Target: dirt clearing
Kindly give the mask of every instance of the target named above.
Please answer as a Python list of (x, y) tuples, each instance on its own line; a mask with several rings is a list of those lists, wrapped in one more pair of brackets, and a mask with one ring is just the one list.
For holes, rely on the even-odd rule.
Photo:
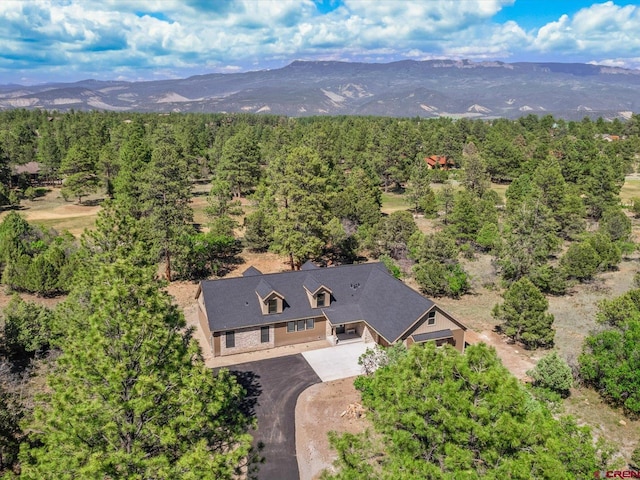
[(308, 480), (319, 478), (319, 474), (325, 469), (332, 468), (332, 463), (337, 457), (336, 453), (329, 447), (328, 434), (332, 430), (341, 433), (360, 433), (372, 427), (366, 416), (358, 418), (342, 413), (347, 411), (348, 407), (361, 401), (360, 394), (353, 385), (353, 378), (349, 378), (314, 385), (306, 389), (298, 398), (295, 411), (296, 425), (296, 449), (301, 480)]

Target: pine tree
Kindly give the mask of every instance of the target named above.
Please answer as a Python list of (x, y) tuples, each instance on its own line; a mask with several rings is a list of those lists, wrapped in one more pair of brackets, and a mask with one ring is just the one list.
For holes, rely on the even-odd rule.
[(215, 375), (204, 366), (197, 343), (186, 329), (183, 316), (157, 281), (152, 280), (153, 270), (130, 266), (124, 259), (109, 266), (103, 266), (95, 275), (90, 285), (83, 285), (56, 311), (56, 321), (63, 336), (59, 343), (62, 352), (48, 381), (50, 390), (36, 407), (30, 430), (32, 434), (30, 445), (21, 452), (22, 478), (33, 479), (109, 478), (177, 478), (234, 479), (249, 458), (251, 438), (246, 431), (253, 423), (242, 411), (243, 390), (225, 369)]
[(63, 160), (60, 169), (61, 173), (66, 175), (63, 185), (63, 193), (67, 192), (77, 197), (80, 204), (82, 203), (82, 198), (96, 191), (99, 184), (99, 180), (96, 174), (96, 167), (97, 159), (87, 147), (76, 144), (69, 149)]
[[(17, 400), (17, 395), (5, 391), (4, 385), (0, 384), (0, 476), (3, 476), (5, 469), (9, 469), (16, 463), (18, 456), (22, 434), (20, 423), (23, 413), (22, 409)], [(7, 478), (13, 478), (8, 475)]]
[(559, 226), (553, 217), (553, 213), (544, 203), (539, 194), (534, 191), (513, 205), (511, 199), (508, 200), (507, 207), (508, 213), (505, 223), (504, 234), (504, 246), (500, 251), (499, 263), (502, 269), (502, 274), (505, 279), (518, 280), (546, 262), (549, 256), (559, 248), (561, 241), (557, 234)]
[(221, 236), (234, 237), (234, 231), (240, 224), (233, 218), (242, 215), (243, 211), (239, 200), (233, 200), (233, 196), (231, 190), (231, 185), (226, 180), (214, 179), (212, 186), (207, 199), (208, 205), (205, 212), (211, 220), (209, 227), (211, 233), (217, 236)]
[(572, 417), (555, 418), (545, 406), (535, 400), (501, 363), (493, 349), (481, 344), (468, 347), (463, 356), (451, 347), (436, 348), (432, 341), (423, 346), (410, 348), (406, 354), (396, 356), (395, 361), (379, 368), (372, 375), (360, 377), (355, 381), (376, 433), (330, 435), (330, 442), (337, 451), (334, 473), (324, 472), (323, 479), (348, 480), (366, 478), (411, 480), (416, 479), (455, 479), (462, 478), (485, 479), (528, 479), (532, 478), (575, 479), (589, 478), (603, 463), (588, 427), (580, 427)]
[(31, 302), (27, 302), (15, 293), (11, 300), (3, 310), (1, 315), (2, 323), (1, 331), (3, 343), (2, 347), (11, 357), (20, 357), (31, 356), (48, 348), (51, 335), (51, 311), (45, 307)]
[(554, 316), (547, 312), (549, 304), (547, 299), (529, 279), (525, 277), (512, 284), (504, 294), (504, 303), (495, 305), (491, 314), (498, 320), (503, 322), (498, 328), (513, 340), (521, 342), (528, 348), (547, 347), (552, 346), (555, 333), (553, 329)]
[(330, 200), (328, 168), (314, 151), (306, 147), (296, 147), (286, 158), (284, 166), (284, 176), (279, 179), (273, 179), (278, 210), (274, 224), (273, 241), (272, 248), (277, 252), (288, 256), (292, 270), (298, 268), (306, 260), (320, 255), (326, 243), (327, 227), (330, 218), (329, 205)]
[(418, 160), (411, 170), (410, 176), (405, 189), (405, 195), (412, 206), (415, 214), (422, 210), (426, 216), (431, 216), (436, 213), (435, 196), (430, 186), (430, 178), (429, 171), (424, 161)]
[(479, 199), (490, 186), (490, 178), (486, 171), (486, 167), (483, 160), (481, 158), (477, 153), (473, 153), (465, 157), (464, 172), (462, 182), (463, 186), (476, 197)]
[(82, 247), (81, 255), (86, 256), (85, 263), (86, 267), (82, 273), (89, 275), (93, 274), (87, 271), (91, 265), (112, 263), (121, 258), (127, 258), (130, 264), (139, 267), (148, 267), (157, 263), (158, 258), (157, 251), (150, 247), (153, 243), (154, 232), (149, 229), (147, 224), (134, 217), (126, 207), (119, 201), (104, 201), (97, 217), (95, 229), (84, 231), (82, 238)]
[(118, 203), (130, 216), (136, 220), (142, 219), (146, 213), (143, 204), (143, 190), (145, 189), (144, 176), (151, 158), (151, 148), (145, 134), (144, 126), (138, 120), (130, 125), (126, 132), (126, 139), (119, 151), (119, 170), (114, 182), (114, 195)]
[(257, 142), (248, 127), (229, 138), (225, 143), (217, 170), (218, 177), (223, 180), (229, 182), (235, 197), (239, 197), (251, 187), (257, 184), (259, 178), (260, 168), (260, 150)]
[(449, 221), (450, 214), (454, 206), (455, 191), (452, 185), (447, 182), (443, 186), (440, 190), (438, 196), (438, 200), (443, 210), (444, 210), (443, 219), (444, 224), (447, 225)]
[(141, 196), (147, 217), (145, 221), (154, 236), (156, 251), (160, 252), (165, 262), (165, 272), (167, 280), (172, 281), (172, 258), (176, 255), (180, 255), (185, 246), (186, 240), (193, 230), (193, 211), (190, 204), (191, 194), (191, 185), (187, 163), (176, 146), (171, 127), (163, 125), (159, 131), (156, 140), (156, 144), (151, 155), (151, 160), (145, 171)]
[(447, 230), (458, 240), (474, 240), (482, 225), (482, 220), (479, 214), (478, 207), (478, 199), (473, 196), (467, 189), (456, 193), (452, 210), (448, 220), (448, 224)]

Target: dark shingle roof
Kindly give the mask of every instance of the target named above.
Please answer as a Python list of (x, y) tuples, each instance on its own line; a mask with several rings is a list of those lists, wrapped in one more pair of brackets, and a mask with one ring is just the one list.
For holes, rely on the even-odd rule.
[(256, 268), (252, 266), (248, 268), (242, 273), (243, 278), (244, 277), (253, 276), (262, 275), (262, 272)]
[(301, 267), (301, 270), (315, 270), (319, 268), (318, 266), (314, 264), (311, 260), (307, 260)]
[(311, 274), (308, 274), (305, 278), (303, 283), (303, 287), (305, 287), (311, 294), (315, 294), (319, 289), (323, 287), (323, 285), (316, 277)]
[(412, 335), (412, 337), (416, 343), (432, 340), (444, 339), (453, 338), (453, 332), (449, 329), (440, 330), (432, 332), (417, 334)]
[(361, 310), (358, 304), (348, 304), (326, 308), (322, 310), (329, 321), (334, 325), (347, 323), (365, 320), (361, 312)]
[[(308, 271), (295, 271), (204, 281), (201, 285), (211, 332), (221, 331), (304, 318), (317, 317), (324, 313), (331, 323), (345, 323), (349, 321), (364, 320), (389, 342), (394, 342), (428, 310), (433, 306), (432, 302), (390, 275), (382, 263), (367, 263), (314, 269), (312, 274)], [(330, 307), (312, 309), (304, 285), (311, 278), (332, 291)], [(284, 308), (282, 313), (263, 315), (256, 293), (268, 295), (272, 290), (284, 296)]]
[(269, 283), (262, 278), (261, 277), (258, 283), (255, 288), (255, 292), (263, 299), (266, 299), (271, 293), (277, 290)]

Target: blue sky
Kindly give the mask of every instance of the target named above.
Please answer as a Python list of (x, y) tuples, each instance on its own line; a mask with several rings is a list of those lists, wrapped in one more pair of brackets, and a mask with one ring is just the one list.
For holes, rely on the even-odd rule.
[(640, 69), (640, 3), (623, 0), (599, 2), (575, 0), (172, 0), (0, 0), (0, 84), (17, 83), (26, 85), (51, 81), (72, 81), (90, 78), (105, 80), (149, 80), (185, 77), (197, 74), (224, 72), (228, 73), (283, 67), (295, 59), (379, 62), (449, 58), (477, 61), (532, 61), (581, 62)]

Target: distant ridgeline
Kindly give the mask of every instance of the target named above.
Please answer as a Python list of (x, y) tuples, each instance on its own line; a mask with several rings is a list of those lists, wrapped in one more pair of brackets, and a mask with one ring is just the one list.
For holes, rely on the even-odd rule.
[(475, 62), (468, 61), (436, 60), (419, 62), (409, 60), (384, 64), (297, 61), (281, 69), (229, 74), (206, 74), (185, 79), (139, 82), (85, 80), (70, 84), (61, 83), (32, 86), (9, 85), (0, 87), (0, 109), (28, 108), (66, 110), (97, 110), (151, 112), (225, 112), (266, 113), (290, 116), (341, 115), (370, 115), (395, 117), (516, 118), (532, 113), (539, 115), (550, 114), (566, 120), (575, 120), (583, 118), (628, 119), (633, 112), (640, 112), (640, 71), (586, 64)]

